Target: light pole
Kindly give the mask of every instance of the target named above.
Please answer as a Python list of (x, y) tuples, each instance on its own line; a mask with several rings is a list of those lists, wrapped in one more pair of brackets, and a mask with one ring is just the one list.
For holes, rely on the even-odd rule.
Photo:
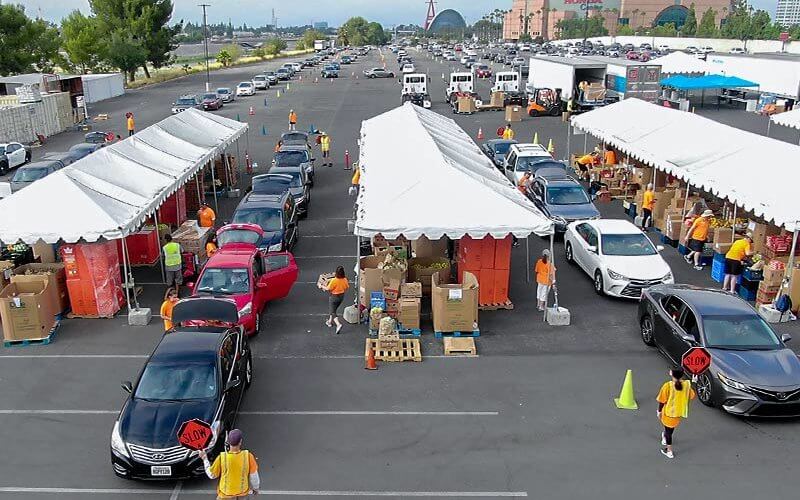
[(204, 45), (204, 49), (206, 72), (206, 92), (210, 92), (210, 78), (209, 65), (208, 38), (207, 25), (206, 8), (211, 6), (208, 4), (198, 4), (203, 10), (203, 27)]

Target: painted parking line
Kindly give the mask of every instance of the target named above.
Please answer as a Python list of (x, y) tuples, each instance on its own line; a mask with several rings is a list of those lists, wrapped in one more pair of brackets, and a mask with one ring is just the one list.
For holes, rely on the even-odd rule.
[[(499, 411), (396, 411), (344, 410), (271, 410), (267, 411), (240, 411), (238, 415), (261, 416), (500, 416)], [(63, 409), (0, 409), (0, 415), (100, 415), (119, 414), (117, 410), (85, 410)]]
[[(259, 490), (259, 495), (282, 496), (316, 496), (339, 497), (457, 497), (490, 498), (527, 497), (527, 492), (523, 491), (384, 491), (340, 490)], [(129, 488), (125, 489), (101, 488), (9, 487), (0, 487), (0, 493), (56, 494), (115, 495), (142, 495), (173, 494), (173, 489), (142, 489)], [(180, 496), (195, 495), (201, 495), (205, 496), (216, 495), (216, 491), (212, 490), (189, 489), (180, 491)]]
[[(33, 354), (29, 355), (0, 355), (0, 359), (18, 359), (22, 360), (41, 359), (142, 359), (146, 359), (150, 356), (146, 354), (136, 355), (98, 354), (68, 354), (40, 355)], [(255, 359), (267, 360), (316, 359), (360, 359), (364, 357), (363, 355), (344, 354), (340, 355), (255, 355)], [(423, 357), (426, 359), (452, 359), (477, 358), (481, 355), (474, 355), (466, 354), (457, 356), (437, 355), (427, 355)]]

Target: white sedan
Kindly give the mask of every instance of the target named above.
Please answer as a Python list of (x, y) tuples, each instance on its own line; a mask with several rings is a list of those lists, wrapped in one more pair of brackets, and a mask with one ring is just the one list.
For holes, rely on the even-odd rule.
[(414, 73), (416, 70), (414, 65), (412, 64), (407, 64), (409, 63), (402, 65), (401, 71), (403, 74), (407, 74)]
[(5, 174), (8, 170), (16, 168), (31, 160), (31, 151), (19, 142), (0, 143), (0, 174)]
[(256, 88), (252, 82), (240, 82), (236, 88), (236, 96), (251, 96), (255, 95)]
[(566, 260), (570, 263), (575, 263), (593, 278), (596, 294), (640, 299), (641, 291), (654, 285), (664, 283), (671, 284), (675, 282), (670, 268), (659, 253), (664, 247), (654, 245), (640, 229), (629, 221), (613, 219), (601, 219), (588, 221), (578, 221), (569, 224), (564, 236)]

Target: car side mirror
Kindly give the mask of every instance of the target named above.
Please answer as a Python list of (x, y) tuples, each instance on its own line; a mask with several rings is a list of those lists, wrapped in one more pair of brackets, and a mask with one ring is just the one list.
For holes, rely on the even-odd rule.
[(664, 250), (664, 246), (662, 245), (658, 245), (657, 244), (656, 249), (658, 252), (662, 252)]
[(125, 391), (130, 394), (132, 394), (133, 389), (132, 384), (130, 381), (123, 381), (121, 384), (121, 388)]
[(781, 335), (781, 341), (785, 343), (786, 343), (792, 340), (792, 338), (790, 334), (787, 334), (785, 333)]
[(242, 381), (238, 378), (234, 378), (236, 379), (231, 380), (227, 383), (225, 388), (225, 392), (228, 392), (240, 386)]
[(593, 245), (591, 245), (587, 247), (587, 250), (592, 253), (597, 253), (597, 246)]

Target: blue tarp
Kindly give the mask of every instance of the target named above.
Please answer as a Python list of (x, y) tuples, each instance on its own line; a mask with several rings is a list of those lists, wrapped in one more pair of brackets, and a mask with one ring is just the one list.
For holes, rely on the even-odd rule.
[(696, 77), (689, 77), (682, 75), (677, 75), (661, 80), (660, 85), (682, 90), (714, 89), (729, 88), (758, 87), (759, 84), (733, 76), (715, 75), (708, 75)]

